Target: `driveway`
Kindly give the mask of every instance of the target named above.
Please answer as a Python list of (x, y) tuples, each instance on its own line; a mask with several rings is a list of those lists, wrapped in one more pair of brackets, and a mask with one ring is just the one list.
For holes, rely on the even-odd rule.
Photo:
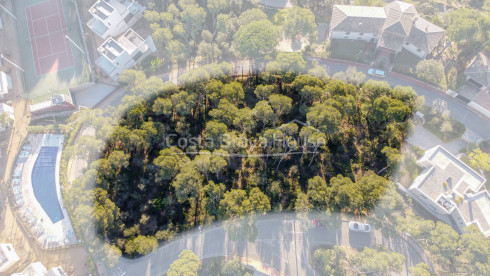
[(417, 125), (415, 128), (413, 133), (408, 137), (407, 142), (412, 145), (418, 146), (423, 149), (427, 150), (436, 146), (440, 145), (446, 149), (451, 153), (456, 156), (460, 153), (460, 150), (467, 147), (467, 143), (460, 138), (447, 143), (444, 142), (421, 125)]
[(99, 103), (111, 94), (116, 88), (111, 85), (103, 83), (93, 83), (89, 85), (87, 85), (83, 88), (77, 89), (72, 89), (72, 93), (74, 97), (74, 100), (77, 106), (84, 106), (90, 108), (94, 108)]

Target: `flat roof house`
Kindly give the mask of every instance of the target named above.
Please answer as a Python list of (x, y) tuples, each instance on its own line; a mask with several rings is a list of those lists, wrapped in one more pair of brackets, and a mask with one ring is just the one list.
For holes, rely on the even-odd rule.
[(490, 237), (490, 196), (487, 190), (483, 186), (486, 180), (467, 165), (462, 162), (442, 147), (437, 146), (426, 151), (424, 155), (417, 161), (418, 165), (424, 168), (420, 175), (417, 177), (409, 188), (409, 195), (422, 205), (426, 209), (440, 220), (450, 225), (456, 230), (461, 233), (465, 227), (474, 224), (479, 228), (486, 237)]
[[(14, 112), (12, 107), (4, 103), (0, 103), (0, 133), (6, 130), (8, 126), (12, 124), (10, 123), (13, 122), (15, 118), (14, 117)], [(12, 122), (7, 122), (10, 121)]]
[(23, 271), (19, 273), (12, 274), (11, 276), (65, 276), (67, 275), (63, 268), (59, 267), (52, 268), (48, 271), (45, 266), (40, 262), (30, 263)]
[(99, 0), (88, 10), (93, 17), (87, 22), (87, 26), (99, 36), (104, 39), (111, 37), (117, 36), (129, 30), (134, 23), (142, 17), (145, 8), (136, 1), (132, 0)]
[(149, 36), (145, 39), (141, 38), (138, 34), (131, 29), (130, 29), (116, 40), (112, 38), (107, 39), (102, 45), (98, 47), (98, 51), (101, 55), (95, 62), (103, 71), (113, 79), (117, 80), (124, 70), (132, 68), (136, 64), (152, 53), (156, 51), (156, 47), (151, 36)]
[(8, 90), (12, 88), (12, 81), (10, 76), (4, 72), (2, 71), (0, 71), (0, 99), (3, 99), (8, 92)]
[(403, 48), (421, 58), (425, 58), (438, 44), (444, 36), (444, 30), (420, 17), (415, 7), (411, 4), (399, 1), (394, 1), (384, 7), (353, 6), (343, 5), (333, 5), (329, 36), (333, 39), (350, 39), (361, 40), (376, 43), (377, 48), (396, 53), (400, 52)]
[(5, 273), (14, 265), (20, 260), (19, 256), (18, 256), (13, 247), (12, 244), (0, 244), (0, 273)]

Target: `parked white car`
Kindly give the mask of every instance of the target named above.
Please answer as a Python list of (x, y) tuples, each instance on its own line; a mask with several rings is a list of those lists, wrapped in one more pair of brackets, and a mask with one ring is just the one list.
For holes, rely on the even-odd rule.
[(373, 68), (371, 68), (368, 70), (368, 74), (373, 76), (380, 77), (384, 77), (386, 76), (386, 72)]
[(371, 227), (369, 224), (360, 222), (351, 221), (350, 223), (349, 221), (349, 230), (359, 232), (369, 232), (371, 231)]

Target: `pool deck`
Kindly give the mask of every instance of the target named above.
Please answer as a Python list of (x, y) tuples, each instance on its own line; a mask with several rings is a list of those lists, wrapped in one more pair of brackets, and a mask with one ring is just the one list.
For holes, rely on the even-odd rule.
[[(16, 185), (21, 187), (22, 204), (18, 209), (19, 215), (24, 221), (30, 231), (42, 248), (47, 249), (55, 249), (69, 246), (78, 243), (76, 238), (67, 212), (62, 203), (62, 198), (59, 177), (59, 170), (64, 138), (62, 135), (46, 134), (44, 135), (31, 135), (27, 137), (27, 143), (17, 162), (18, 166), (14, 172), (14, 179), (21, 169), (20, 181), (15, 179), (13, 185), (15, 194)], [(35, 196), (32, 184), (32, 171), (40, 151), (43, 146), (58, 147), (55, 170), (55, 177), (57, 198), (65, 218), (53, 224), (50, 218), (38, 201)]]

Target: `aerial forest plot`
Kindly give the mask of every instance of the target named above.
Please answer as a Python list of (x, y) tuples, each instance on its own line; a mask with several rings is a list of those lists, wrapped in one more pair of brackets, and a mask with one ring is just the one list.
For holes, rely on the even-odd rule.
[[(98, 232), (127, 255), (149, 254), (162, 241), (172, 237), (176, 232), (215, 221), (281, 210), (318, 211), (330, 210), (361, 214), (369, 212), (386, 189), (393, 185), (388, 179), (393, 168), (400, 159), (399, 149), (407, 134), (411, 117), (420, 103), (412, 88), (402, 87), (390, 88), (386, 83), (369, 81), (360, 87), (327, 77), (319, 78), (308, 74), (285, 77), (267, 73), (246, 78), (230, 77), (219, 70), (214, 79), (204, 82), (197, 71), (181, 77), (188, 80), (182, 87), (167, 83), (162, 91), (128, 108), (106, 142), (100, 159), (90, 166), (97, 183), (94, 193), (94, 216)], [(129, 70), (122, 78), (133, 89), (137, 73)], [(149, 85), (150, 80), (138, 80)]]

